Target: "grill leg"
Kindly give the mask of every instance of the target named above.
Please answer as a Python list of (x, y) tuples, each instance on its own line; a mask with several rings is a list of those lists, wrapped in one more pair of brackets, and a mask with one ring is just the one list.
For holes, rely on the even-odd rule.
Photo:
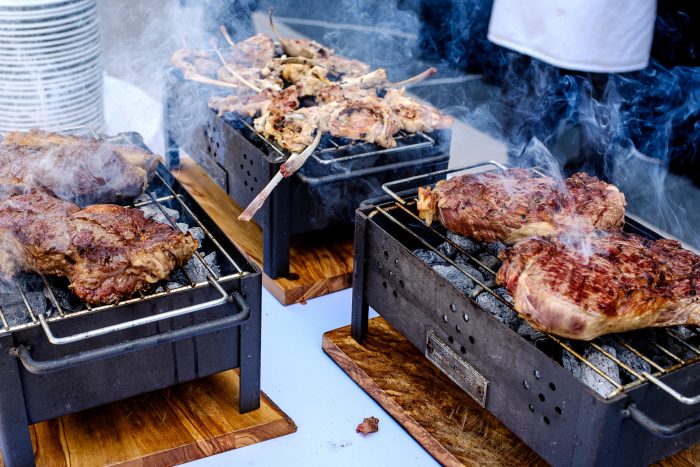
[(366, 218), (358, 213), (356, 215), (354, 237), (354, 258), (353, 281), (351, 335), (357, 342), (362, 343), (366, 337), (368, 328), (368, 316), (369, 306), (364, 295), (365, 275), (365, 243)]
[(8, 467), (22, 467), (35, 465), (33, 451), (24, 399), (17, 361), (9, 355), (9, 346), (0, 345), (0, 374), (4, 376), (0, 388), (0, 446), (2, 450), (4, 465)]
[(173, 135), (173, 124), (172, 119), (174, 118), (173, 114), (172, 103), (173, 100), (169, 94), (169, 86), (166, 86), (167, 90), (164, 105), (165, 155), (167, 167), (171, 169), (179, 167), (179, 147)]
[(261, 284), (257, 281), (257, 290), (247, 290), (245, 294), (248, 298), (251, 311), (250, 319), (240, 328), (239, 353), (241, 360), (240, 373), (239, 413), (247, 413), (260, 407), (260, 383), (261, 361), (261, 308), (260, 304), (261, 298)]
[(263, 232), (263, 269), (266, 275), (272, 278), (276, 278), (289, 275), (290, 245), (290, 180), (285, 178), (272, 193), (268, 201), (269, 205), (268, 209), (264, 210), (266, 217)]

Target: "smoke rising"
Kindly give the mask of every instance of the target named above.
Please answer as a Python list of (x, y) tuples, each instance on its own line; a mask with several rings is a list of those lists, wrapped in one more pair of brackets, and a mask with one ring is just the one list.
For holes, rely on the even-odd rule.
[[(550, 172), (565, 176), (582, 169), (619, 186), (628, 198), (628, 210), (692, 244), (700, 245), (691, 201), (683, 202), (683, 191), (698, 192), (690, 179), (700, 176), (683, 171), (700, 147), (699, 101), (700, 75), (695, 67), (673, 65), (679, 57), (694, 58), (697, 52), (683, 40), (685, 33), (677, 28), (692, 21), (681, 11), (658, 17), (654, 59), (643, 71), (611, 75), (589, 74), (562, 70), (489, 43), (486, 36), (492, 1), (405, 0), (386, 2), (377, 0), (307, 1), (247, 1), (230, 6), (230, 2), (180, 2), (165, 0), (151, 2), (152, 13), (144, 14), (135, 1), (101, 3), (103, 10), (116, 11), (124, 18), (118, 36), (124, 39), (108, 48), (107, 69), (153, 91), (152, 95), (161, 100), (163, 77), (173, 51), (183, 46), (208, 49), (207, 38), (218, 35), (217, 26), (223, 21), (236, 41), (256, 32), (267, 32), (266, 11), (272, 5), (283, 34), (314, 39), (344, 55), (387, 69), (391, 80), (402, 79), (435, 64), (440, 74), (410, 90), (468, 124), (506, 143), (513, 162), (522, 165), (546, 164)], [(206, 116), (198, 105), (202, 96), (196, 96), (190, 101), (177, 103), (193, 136)], [(123, 31), (138, 23), (148, 23), (131, 37)], [(227, 93), (223, 90), (210, 87), (205, 91)], [(112, 24), (104, 20), (106, 36)], [(469, 73), (478, 73), (478, 79), (470, 79)]]

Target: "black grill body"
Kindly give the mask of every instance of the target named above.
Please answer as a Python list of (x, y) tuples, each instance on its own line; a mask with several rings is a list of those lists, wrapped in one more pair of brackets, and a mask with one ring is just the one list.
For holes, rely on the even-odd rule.
[[(382, 194), (381, 185), (388, 181), (446, 168), (448, 163), (451, 134), (450, 130), (439, 130), (420, 138), (423, 144), (409, 144), (403, 150), (382, 151), (375, 145), (351, 145), (328, 157), (328, 139), (322, 140), (321, 146), (326, 145), (326, 151), (316, 160), (313, 155), (301, 169), (278, 186), (253, 219), (263, 228), (263, 271), (272, 278), (288, 275), (290, 236), (353, 222), (355, 209), (365, 200)], [(178, 165), (179, 149), (183, 149), (200, 164), (219, 185), (242, 207), (247, 206), (277, 172), (286, 159), (286, 154), (261, 137), (251, 129), (250, 123), (235, 116), (219, 116), (207, 107), (208, 96), (223, 91), (184, 80), (179, 70), (170, 70), (167, 77), (165, 109), (166, 133), (169, 163), (174, 166)], [(335, 163), (331, 159), (362, 154), (364, 152), (373, 154)]]
[[(424, 354), (430, 351), (427, 336), (430, 331), (456, 355), (471, 366), (488, 382), (484, 406), (551, 465), (647, 465), (700, 442), (700, 407), (681, 404), (654, 385), (644, 383), (608, 399), (603, 398), (577, 379), (540, 349), (482, 309), (477, 302), (457, 288), (414, 255), (413, 251), (426, 246), (370, 205), (356, 211), (352, 316), (352, 335), (359, 343), (366, 337), (369, 306), (377, 312)], [(660, 379), (684, 394), (700, 394), (700, 362), (695, 362), (671, 372)], [(399, 221), (421, 229), (414, 219), (406, 216), (390, 202), (383, 205)], [(628, 219), (626, 229), (652, 238), (659, 238), (655, 233)], [(639, 423), (631, 417), (630, 410), (650, 418)], [(436, 247), (440, 242), (427, 234), (422, 238)]]
[[(16, 330), (0, 330), (0, 443), (6, 467), (34, 465), (29, 425), (231, 369), (240, 368), (240, 412), (244, 413), (259, 408), (260, 390), (260, 341), (261, 273), (235, 246), (199, 205), (161, 164), (154, 180), (148, 188), (158, 198), (169, 192), (175, 197), (161, 202), (163, 206), (180, 211), (180, 222), (201, 226), (208, 232), (201, 245), (205, 252), (217, 248), (229, 255), (230, 261), (219, 260), (220, 273), (216, 279), (225, 296), (210, 282), (165, 293), (156, 293), (99, 311), (53, 316), (47, 319), (52, 332), (58, 337), (76, 334), (138, 319), (153, 317), (163, 313), (222, 298), (220, 305), (187, 314), (68, 344), (58, 345), (49, 342), (47, 335), (38, 323)], [(49, 279), (55, 288), (62, 285)]]

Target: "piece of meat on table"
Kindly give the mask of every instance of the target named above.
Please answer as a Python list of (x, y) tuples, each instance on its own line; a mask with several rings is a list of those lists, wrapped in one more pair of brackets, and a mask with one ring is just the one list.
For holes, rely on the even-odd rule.
[(584, 236), (562, 234), (556, 237), (527, 239), (501, 254), (503, 262), (497, 276), (497, 282), (505, 286), (512, 295), (516, 311), (537, 329), (571, 339), (590, 340), (601, 335), (652, 327), (700, 324), (700, 305), (697, 294), (700, 283), (700, 256), (682, 248), (679, 242), (668, 240), (654, 241), (620, 231), (607, 232), (596, 231)]
[(0, 274), (11, 276), (22, 270), (67, 277), (74, 294), (84, 301), (94, 305), (113, 303), (126, 298), (169, 276), (173, 270), (185, 264), (197, 249), (198, 243), (189, 233), (184, 234), (170, 226), (147, 219), (141, 210), (106, 204), (90, 206), (82, 210), (74, 204), (59, 200), (42, 192), (12, 197), (0, 202)]
[(503, 171), (493, 171), (457, 176), (445, 181), (438, 182), (434, 189), (419, 188), (417, 208), (420, 216), (429, 226), (436, 217), (449, 231), (485, 242), (500, 241), (509, 245), (530, 236), (550, 236), (564, 231), (583, 232), (595, 229), (610, 229), (622, 226), (624, 222), (625, 196), (614, 186), (581, 172), (562, 181), (551, 177), (537, 176), (527, 169), (508, 169)]
[(0, 146), (0, 200), (8, 197), (33, 191), (44, 191), (62, 199), (83, 205), (98, 202), (117, 202), (129, 200), (143, 193), (155, 173), (160, 157), (134, 146), (107, 143), (101, 141), (33, 130), (28, 132), (10, 132), (5, 135)]

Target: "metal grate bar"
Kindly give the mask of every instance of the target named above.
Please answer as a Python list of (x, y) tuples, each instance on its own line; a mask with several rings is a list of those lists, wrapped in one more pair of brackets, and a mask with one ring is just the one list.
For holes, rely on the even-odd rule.
[(547, 334), (549, 338), (558, 344), (581, 362), (586, 365), (594, 371), (617, 389), (622, 389), (622, 385), (614, 380), (610, 376), (577, 352), (572, 348), (568, 345), (563, 342), (553, 335)]
[[(470, 258), (470, 259), (493, 275), (494, 277), (497, 272), (493, 270), (482, 262), (476, 257), (462, 249), (458, 244), (439, 232), (434, 228), (425, 226), (441, 239), (451, 244), (456, 250)], [(396, 206), (400, 209), (407, 213), (412, 217), (419, 222), (423, 221), (409, 209), (405, 205), (397, 204)], [(430, 246), (430, 249), (440, 254), (434, 247)], [(484, 248), (485, 251), (489, 249)]]
[(32, 308), (26, 295), (22, 289), (22, 288), (19, 284), (17, 287), (20, 293), (21, 297), (30, 317), (33, 322), (38, 322), (37, 318)]
[[(171, 186), (158, 174), (155, 175), (161, 179), (163, 183), (168, 189), (182, 208), (189, 214), (196, 223), (204, 232), (206, 236), (215, 246), (217, 250), (222, 256), (228, 260), (231, 265), (233, 265), (239, 274), (245, 274), (245, 272), (224, 249), (220, 244), (192, 211), (173, 190)], [(162, 212), (163, 210), (162, 206), (159, 203), (156, 204)], [(177, 228), (176, 224), (174, 228)], [(170, 218), (166, 215), (168, 219)]]
[(7, 331), (8, 330), (10, 329), (10, 326), (4, 314), (4, 312), (1, 306), (0, 307), (0, 322), (2, 323), (3, 327), (3, 329)]
[(643, 379), (643, 375), (642, 375), (634, 370), (615, 356), (610, 353), (603, 348), (599, 345), (593, 342), (589, 343), (593, 348), (606, 357), (622, 368), (637, 379)]
[(56, 298), (52, 288), (45, 276), (43, 274), (39, 274), (44, 284), (46, 290), (49, 296), (49, 298), (61, 317), (65, 317), (66, 315), (64, 311)]
[(469, 278), (476, 284), (492, 295), (503, 304), (511, 308), (511, 305), (506, 300), (494, 291), (485, 283), (474, 277), (460, 265), (455, 262), (431, 245), (417, 234), (404, 226), (401, 222), (380, 207), (375, 208), (383, 213), (388, 218), (398, 225), (402, 227), (405, 231), (413, 236), (429, 249), (438, 255), (451, 265), (455, 267)]
[(685, 364), (686, 362), (681, 358), (676, 355), (672, 352), (661, 345), (655, 341), (651, 340), (649, 343), (655, 347), (667, 356), (678, 363)]
[[(203, 259), (199, 253), (195, 251), (194, 255), (208, 271), (210, 275), (210, 280), (215, 281), (217, 277), (217, 275)], [(175, 222), (167, 215), (167, 213), (161, 204), (156, 201), (155, 197), (151, 196), (154, 202), (157, 207), (169, 222), (175, 230), (179, 230), (179, 228)], [(190, 284), (194, 284), (192, 280), (187, 274), (183, 268), (182, 272), (186, 275)]]
[(625, 348), (647, 363), (661, 373), (665, 373), (667, 371), (663, 367), (659, 365), (634, 347), (629, 344), (619, 336), (615, 336), (616, 341)]
[(696, 355), (700, 355), (700, 349), (690, 344), (684, 340), (673, 330), (666, 328), (665, 331), (672, 339), (680, 345), (695, 353)]

